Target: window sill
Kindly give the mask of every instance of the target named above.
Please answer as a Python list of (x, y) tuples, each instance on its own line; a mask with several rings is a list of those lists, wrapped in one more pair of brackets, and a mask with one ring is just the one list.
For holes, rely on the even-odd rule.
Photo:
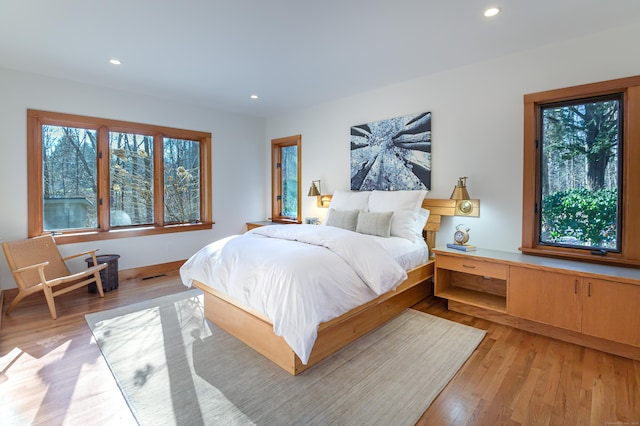
[(106, 231), (100, 231), (82, 232), (54, 235), (56, 244), (63, 244), (114, 239), (137, 237), (164, 234), (212, 229), (214, 222), (209, 223), (186, 224), (174, 225), (170, 225), (159, 227), (150, 226), (148, 227), (141, 227), (118, 229)]
[(558, 248), (528, 248), (520, 247), (520, 251), (524, 254), (530, 255), (547, 257), (561, 259), (581, 261), (590, 263), (607, 264), (612, 265), (632, 267), (640, 265), (640, 261), (633, 259), (624, 258), (618, 253), (611, 253), (604, 256), (593, 255), (587, 250), (579, 250), (579, 253), (574, 249), (563, 250)]

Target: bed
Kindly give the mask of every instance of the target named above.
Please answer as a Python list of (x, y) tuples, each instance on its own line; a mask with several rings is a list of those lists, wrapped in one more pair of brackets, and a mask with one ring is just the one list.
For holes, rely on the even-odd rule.
[[(432, 293), (433, 260), (429, 257), (429, 248), (435, 243), (434, 232), (438, 229), (440, 214), (424, 209), (435, 204), (424, 199), (426, 191), (379, 191), (363, 192), (335, 191), (324, 225), (275, 225), (253, 229), (242, 235), (231, 236), (209, 244), (191, 257), (180, 270), (183, 283), (203, 290), (205, 316), (210, 320), (291, 374), (296, 375), (392, 318)], [(311, 301), (301, 299), (299, 308), (297, 299), (308, 295)], [(231, 285), (232, 280), (240, 283), (235, 287)], [(292, 331), (284, 326), (301, 328)], [(386, 278), (377, 281), (378, 275)]]

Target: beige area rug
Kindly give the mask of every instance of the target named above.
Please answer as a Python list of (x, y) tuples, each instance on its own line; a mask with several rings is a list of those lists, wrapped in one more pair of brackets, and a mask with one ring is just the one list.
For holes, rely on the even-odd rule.
[(290, 375), (204, 318), (200, 290), (185, 292), (86, 316), (87, 321), (101, 350), (138, 422), (144, 425), (316, 425), (413, 425), (469, 357), (484, 337), (484, 331), (409, 309), (371, 333), (359, 339), (324, 361), (295, 377)]

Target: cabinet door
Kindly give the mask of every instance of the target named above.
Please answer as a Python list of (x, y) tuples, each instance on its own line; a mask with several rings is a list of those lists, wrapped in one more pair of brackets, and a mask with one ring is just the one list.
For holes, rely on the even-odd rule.
[(575, 331), (581, 331), (581, 289), (580, 280), (572, 275), (511, 266), (509, 270), (509, 280), (507, 286), (507, 314)]
[(583, 333), (602, 338), (636, 346), (640, 346), (640, 286), (609, 281), (592, 279), (584, 279), (583, 304)]

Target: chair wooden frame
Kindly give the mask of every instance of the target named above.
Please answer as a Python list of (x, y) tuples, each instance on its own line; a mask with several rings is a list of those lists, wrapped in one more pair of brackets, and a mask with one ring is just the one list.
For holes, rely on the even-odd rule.
[[(105, 297), (99, 272), (107, 267), (106, 263), (98, 264), (96, 254), (97, 250), (87, 251), (62, 258), (52, 236), (48, 235), (29, 239), (10, 242), (1, 242), (9, 266), (16, 282), (19, 292), (12, 301), (6, 311), (7, 316), (18, 303), (26, 297), (39, 291), (43, 291), (52, 317), (55, 321), (57, 315), (54, 298), (95, 282), (100, 297)], [(71, 259), (91, 255), (94, 266), (80, 272), (72, 274), (69, 270), (65, 262)]]

